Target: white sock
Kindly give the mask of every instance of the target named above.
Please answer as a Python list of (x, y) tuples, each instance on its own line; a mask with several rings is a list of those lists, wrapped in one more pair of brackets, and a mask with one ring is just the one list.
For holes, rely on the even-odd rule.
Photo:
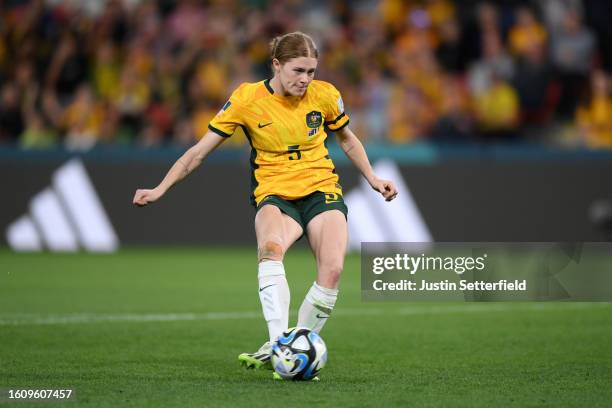
[(336, 302), (338, 293), (338, 289), (330, 289), (319, 286), (315, 281), (306, 296), (299, 310), (298, 321), (298, 326), (308, 328), (315, 332), (319, 333), (330, 316)]
[(262, 306), (262, 310), (268, 327), (270, 342), (274, 341), (280, 334), (288, 328), (288, 321), (290, 298), (290, 294), (288, 285), (285, 274), (283, 263), (280, 261), (271, 261), (267, 260), (259, 263), (258, 279), (259, 283), (259, 295)]

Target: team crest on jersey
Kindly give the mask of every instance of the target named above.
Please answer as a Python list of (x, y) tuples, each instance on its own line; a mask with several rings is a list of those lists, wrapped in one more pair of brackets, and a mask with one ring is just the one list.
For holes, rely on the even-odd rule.
[(306, 115), (306, 123), (308, 127), (312, 129), (316, 129), (320, 127), (322, 123), (322, 116), (321, 112), (316, 111), (312, 111)]

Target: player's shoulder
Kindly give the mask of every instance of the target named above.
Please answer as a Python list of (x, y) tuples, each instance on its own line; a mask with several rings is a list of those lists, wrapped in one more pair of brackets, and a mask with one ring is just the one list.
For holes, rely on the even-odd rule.
[(327, 94), (334, 95), (338, 94), (339, 92), (335, 86), (329, 82), (321, 80), (313, 80), (310, 85), (313, 89), (321, 93)]
[(256, 100), (271, 95), (266, 86), (265, 81), (259, 81), (257, 82), (243, 82), (234, 90), (232, 94), (231, 99), (238, 103), (246, 105)]

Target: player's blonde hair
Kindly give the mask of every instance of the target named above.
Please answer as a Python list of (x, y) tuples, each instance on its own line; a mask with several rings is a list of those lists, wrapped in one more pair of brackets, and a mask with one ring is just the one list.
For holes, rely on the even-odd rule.
[(270, 48), (271, 60), (276, 59), (282, 64), (293, 58), (304, 57), (309, 57), (318, 58), (318, 51), (312, 38), (306, 34), (298, 31), (296, 32), (288, 33), (274, 38), (270, 43)]

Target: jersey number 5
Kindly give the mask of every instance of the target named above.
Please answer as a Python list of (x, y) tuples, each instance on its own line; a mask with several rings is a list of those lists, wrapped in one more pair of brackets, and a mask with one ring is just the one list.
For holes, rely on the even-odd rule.
[(290, 145), (289, 144), (287, 153), (289, 154), (289, 160), (300, 160), (302, 156), (300, 151), (299, 149), (299, 145)]

